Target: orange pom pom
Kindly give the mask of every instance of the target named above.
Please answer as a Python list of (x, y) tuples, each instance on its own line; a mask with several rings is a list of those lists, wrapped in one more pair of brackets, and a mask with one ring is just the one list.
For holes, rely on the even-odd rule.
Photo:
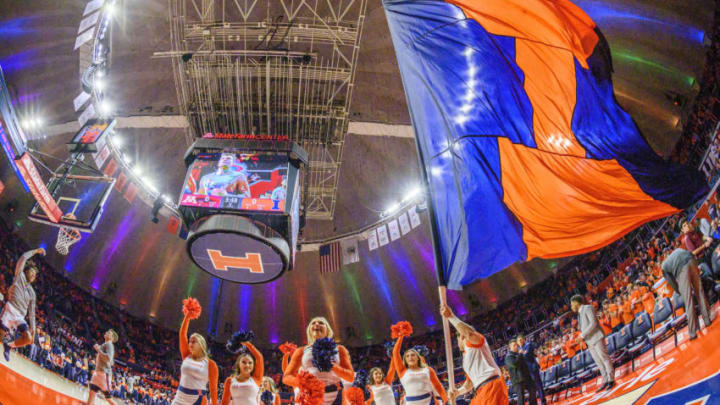
[(406, 321), (401, 321), (391, 327), (391, 335), (394, 340), (400, 337), (407, 337), (413, 334), (413, 329), (410, 323)]
[(202, 308), (197, 299), (190, 297), (183, 300), (183, 306), (182, 310), (184, 315), (191, 319), (195, 319), (199, 318), (202, 312)]
[(352, 387), (344, 390), (345, 402), (346, 405), (363, 405), (364, 401), (364, 394), (362, 389), (358, 387)]
[(300, 391), (295, 403), (299, 405), (322, 405), (324, 401), (324, 394), (325, 386), (323, 382), (310, 373), (301, 370), (298, 374), (298, 386)]
[(286, 343), (279, 345), (279, 350), (284, 354), (290, 354), (294, 353), (298, 346), (293, 343), (289, 342), (284, 342)]

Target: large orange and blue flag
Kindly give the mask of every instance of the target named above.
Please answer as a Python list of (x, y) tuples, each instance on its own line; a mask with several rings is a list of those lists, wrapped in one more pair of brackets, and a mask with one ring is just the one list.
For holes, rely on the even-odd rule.
[(512, 263), (537, 257), (550, 258), (579, 254), (603, 247), (643, 223), (675, 213), (696, 202), (708, 189), (700, 172), (666, 162), (651, 149), (628, 114), (615, 101), (611, 79), (610, 50), (593, 20), (569, 0), (383, 0), (406, 94), (422, 162), (430, 187), (442, 262), (441, 281), (456, 289), (509, 267)]

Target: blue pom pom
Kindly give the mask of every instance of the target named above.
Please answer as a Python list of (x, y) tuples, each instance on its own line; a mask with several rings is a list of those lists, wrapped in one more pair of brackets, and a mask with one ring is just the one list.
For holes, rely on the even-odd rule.
[(392, 358), (392, 355), (394, 347), (394, 342), (390, 341), (384, 343), (384, 348), (385, 346), (386, 353), (389, 358)]
[(425, 358), (426, 357), (429, 355), (429, 349), (424, 345), (418, 345), (413, 347), (413, 349), (421, 356)]
[(273, 393), (270, 391), (265, 390), (262, 394), (261, 393), (260, 399), (263, 404), (266, 405), (272, 404), (274, 399), (273, 397)]
[(353, 382), (353, 386), (356, 387), (362, 388), (364, 390), (366, 386), (368, 383), (368, 375), (367, 371), (361, 369), (357, 371), (356, 372), (355, 377)]
[(226, 348), (230, 353), (234, 354), (238, 354), (246, 349), (242, 344), (244, 342), (248, 342), (255, 338), (255, 334), (251, 331), (239, 331), (234, 333), (230, 339), (226, 343)]
[(333, 339), (329, 338), (323, 338), (315, 341), (312, 347), (313, 366), (322, 372), (327, 372), (331, 371), (334, 357), (338, 354), (337, 345)]

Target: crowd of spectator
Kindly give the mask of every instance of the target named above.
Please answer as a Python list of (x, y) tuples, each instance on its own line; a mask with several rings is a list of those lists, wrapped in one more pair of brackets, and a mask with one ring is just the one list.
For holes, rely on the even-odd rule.
[[(177, 334), (132, 316), (85, 292), (54, 271), (41, 260), (37, 260), (43, 268), (35, 286), (38, 297), (38, 331), (33, 345), (23, 349), (22, 353), (42, 367), (78, 384), (86, 385), (94, 364), (92, 344), (101, 340), (100, 333), (112, 326), (118, 328), (123, 337), (118, 347), (114, 393), (132, 403), (160, 405), (169, 403), (178, 381), (173, 377), (178, 375)], [(585, 295), (588, 301), (598, 304), (598, 314), (606, 333), (614, 331), (631, 321), (638, 312), (647, 311), (651, 313), (657, 299), (672, 293), (668, 288), (660, 294), (653, 287), (662, 277), (659, 266), (663, 257), (672, 248), (683, 245), (689, 233), (683, 232), (679, 215), (670, 219), (661, 232), (648, 242), (639, 244), (632, 255), (610, 272), (590, 269), (599, 262), (600, 253), (582, 256), (554, 276), (520, 296), (500, 306), (495, 310), (474, 317), (469, 321), (480, 328), (497, 349), (505, 337), (536, 332), (533, 338), (539, 347), (538, 356), (542, 370), (550, 367), (584, 349), (577, 339), (579, 334), (575, 317), (569, 316), (567, 298), (578, 293)], [(0, 221), (0, 293), (5, 294), (11, 278), (15, 259), (29, 248)], [(355, 368), (387, 367), (389, 359), (384, 344), (350, 349)], [(428, 362), (438, 368), (441, 378), (445, 379), (441, 332), (408, 338), (408, 345), (425, 345), (429, 350)], [(281, 387), (280, 351), (264, 350), (268, 373)], [(220, 342), (211, 342), (212, 352), (221, 369), (229, 370), (233, 360), (224, 351)], [(541, 312), (549, 314), (533, 322), (518, 322), (511, 319), (528, 319), (531, 311), (535, 314)], [(720, 206), (715, 206), (709, 211), (714, 218), (720, 219)], [(496, 354), (501, 365), (505, 352), (499, 350)], [(288, 398), (292, 390), (284, 386), (283, 397)]]

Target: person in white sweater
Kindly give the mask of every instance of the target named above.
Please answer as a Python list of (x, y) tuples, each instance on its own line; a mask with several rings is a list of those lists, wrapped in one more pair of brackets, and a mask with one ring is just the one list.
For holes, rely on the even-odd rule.
[[(31, 344), (34, 340), (36, 328), (35, 314), (36, 308), (36, 294), (31, 285), (35, 280), (39, 271), (38, 266), (28, 259), (38, 254), (45, 256), (45, 251), (42, 247), (24, 253), (17, 262), (15, 269), (15, 274), (13, 282), (8, 292), (8, 296), (0, 317), (0, 341), (3, 345), (4, 360), (9, 361), (11, 348), (19, 348)], [(19, 336), (15, 341), (9, 339), (13, 332), (17, 332)]]

